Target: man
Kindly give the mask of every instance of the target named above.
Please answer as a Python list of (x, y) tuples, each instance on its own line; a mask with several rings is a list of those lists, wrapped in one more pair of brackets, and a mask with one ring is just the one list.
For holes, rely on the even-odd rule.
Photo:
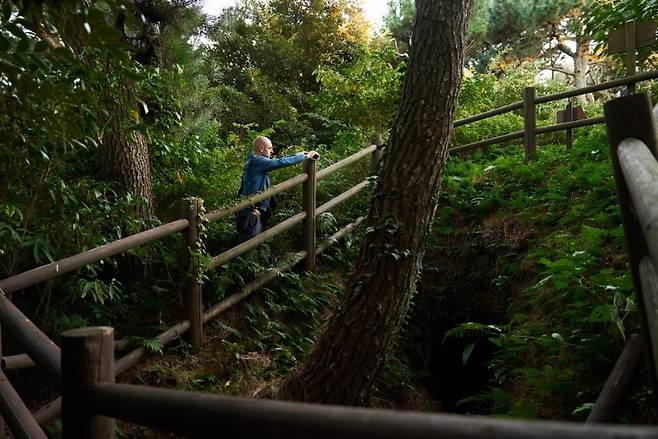
[[(303, 152), (275, 159), (271, 158), (273, 151), (272, 142), (267, 137), (259, 136), (253, 141), (253, 151), (248, 157), (244, 165), (241, 186), (238, 195), (245, 196), (266, 190), (270, 187), (270, 180), (267, 174), (268, 171), (297, 164), (310, 158), (316, 160), (320, 155), (314, 151)], [(271, 215), (274, 205), (274, 199), (268, 198), (259, 203), (239, 211), (236, 216), (239, 243), (247, 241), (262, 232), (264, 223)]]

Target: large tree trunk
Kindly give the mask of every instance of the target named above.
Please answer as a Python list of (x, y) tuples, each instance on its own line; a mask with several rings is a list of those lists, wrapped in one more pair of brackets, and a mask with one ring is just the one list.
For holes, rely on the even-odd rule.
[(280, 398), (337, 404), (362, 405), (368, 402), (374, 382), (393, 347), (412, 298), (424, 250), (424, 244), (436, 209), (436, 197), (447, 156), (447, 150), (457, 96), (461, 82), (467, 18), (471, 0), (417, 0), (410, 61), (400, 105), (369, 212), (365, 241), (341, 306), (298, 372), (289, 378), (281, 389)]
[[(152, 217), (153, 200), (148, 146), (144, 134), (125, 125), (130, 116), (123, 105), (119, 104), (116, 111), (110, 116), (103, 134), (102, 144), (100, 149), (102, 164), (103, 177), (117, 183), (120, 193), (129, 193), (136, 197), (142, 198), (145, 202), (138, 205), (135, 213), (137, 218), (145, 219)], [(123, 91), (124, 95), (129, 98), (131, 94), (127, 91)], [(123, 102), (130, 102), (130, 99), (124, 99)]]
[[(587, 86), (586, 77), (588, 71), (589, 65), (590, 49), (589, 51), (590, 40), (580, 35), (576, 37), (576, 47), (573, 58), (574, 64), (574, 84), (575, 88), (582, 88)], [(591, 94), (577, 96), (578, 101), (583, 104), (594, 99)]]

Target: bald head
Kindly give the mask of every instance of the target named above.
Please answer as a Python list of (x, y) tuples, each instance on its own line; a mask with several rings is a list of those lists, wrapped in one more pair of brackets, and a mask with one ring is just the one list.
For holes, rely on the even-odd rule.
[(262, 156), (271, 157), (273, 150), (272, 143), (269, 138), (263, 136), (259, 136), (254, 139), (253, 144), (253, 154), (256, 156)]

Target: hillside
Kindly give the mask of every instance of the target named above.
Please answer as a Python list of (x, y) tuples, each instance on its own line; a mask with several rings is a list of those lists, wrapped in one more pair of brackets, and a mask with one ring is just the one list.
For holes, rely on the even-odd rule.
[[(527, 418), (583, 420), (611, 370), (628, 334), (639, 331), (604, 128), (578, 132), (573, 150), (565, 152), (563, 144), (540, 146), (537, 161), (525, 162), (521, 148), (515, 145), (450, 159), (413, 309), (406, 323), (398, 349), (378, 387), (372, 406), (437, 411), (502, 415)], [(340, 299), (340, 292), (358, 251), (359, 233), (323, 256), (317, 273), (286, 275), (261, 294), (214, 324), (208, 337), (210, 342), (200, 357), (186, 358), (184, 347), (163, 357), (155, 357), (131, 376), (129, 380), (152, 385), (219, 392), (254, 397), (275, 397), (279, 383), (305, 354)], [(638, 380), (621, 416), (623, 422), (644, 423), (655, 419), (646, 380)]]

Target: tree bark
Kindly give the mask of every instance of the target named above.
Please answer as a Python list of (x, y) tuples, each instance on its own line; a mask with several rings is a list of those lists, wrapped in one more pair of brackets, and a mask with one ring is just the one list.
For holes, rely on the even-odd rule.
[[(100, 150), (101, 154), (103, 177), (117, 183), (119, 191), (145, 199), (145, 203), (140, 203), (137, 208), (136, 217), (145, 219), (152, 217), (153, 201), (148, 145), (145, 136), (140, 132), (124, 125), (130, 116), (123, 106), (119, 104), (116, 111), (111, 114), (104, 131)], [(131, 102), (129, 89), (121, 91), (125, 98), (122, 102)]]
[[(574, 64), (574, 84), (575, 88), (581, 88), (587, 86), (586, 76), (589, 68), (589, 59), (590, 53), (589, 48), (590, 40), (579, 35), (576, 38), (576, 48), (573, 56)], [(585, 95), (581, 95), (577, 97), (579, 103), (584, 104), (589, 100), (593, 100), (591, 93)]]
[(466, 29), (471, 0), (417, 0), (410, 61), (405, 81), (402, 98), (369, 212), (365, 241), (341, 305), (298, 372), (290, 377), (281, 388), (280, 398), (335, 404), (362, 405), (368, 402), (376, 378), (393, 347), (411, 301), (424, 251), (424, 242), (430, 228), (436, 207), (436, 196), (443, 173), (455, 106), (462, 76)]

